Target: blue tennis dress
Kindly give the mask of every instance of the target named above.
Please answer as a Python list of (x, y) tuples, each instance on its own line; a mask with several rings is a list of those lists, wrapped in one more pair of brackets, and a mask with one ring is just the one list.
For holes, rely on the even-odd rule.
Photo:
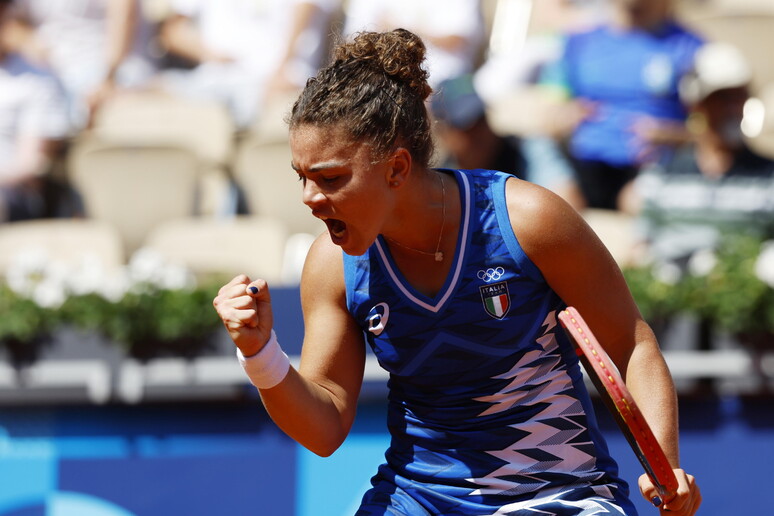
[(556, 313), (565, 306), (522, 250), (512, 230), (505, 203), (505, 183), (510, 175), (486, 170), (453, 171), (461, 191), (462, 217), (453, 266), (445, 284), (433, 299), (415, 291), (398, 270), (381, 236), (363, 256), (344, 256), (348, 308), (362, 328), (381, 366), (390, 373), (388, 423), (392, 442), (357, 514), (361, 515), (631, 515), (637, 513), (628, 498), (628, 485), (618, 477), (617, 468), (597, 427), (576, 355), (558, 324)]

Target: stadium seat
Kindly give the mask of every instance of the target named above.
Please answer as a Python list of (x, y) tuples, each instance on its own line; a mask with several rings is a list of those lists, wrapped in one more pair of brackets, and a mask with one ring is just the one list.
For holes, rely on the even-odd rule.
[(719, 2), (715, 0), (702, 8), (696, 8), (683, 13), (684, 22), (709, 40), (727, 42), (737, 47), (748, 59), (753, 69), (753, 91), (757, 91), (765, 85), (774, 82), (774, 64), (769, 55), (774, 38), (772, 31), (774, 24), (774, 2), (766, 1), (759, 2), (748, 0), (736, 2), (728, 1)]
[(0, 224), (0, 274), (5, 274), (16, 261), (31, 253), (41, 254), (51, 261), (55, 260), (67, 266), (77, 266), (85, 259), (96, 259), (106, 271), (116, 270), (124, 264), (123, 244), (119, 233), (114, 227), (105, 221), (77, 219), (41, 219)]
[(264, 278), (271, 284), (283, 283), (283, 259), (287, 236), (285, 226), (279, 221), (268, 217), (241, 216), (230, 219), (191, 217), (169, 220), (152, 229), (142, 246), (158, 253), (169, 263), (185, 266), (199, 277), (215, 277), (228, 279), (242, 273), (254, 278)]
[(160, 145), (138, 145), (134, 146), (106, 143), (90, 139), (81, 139), (72, 147), (68, 161), (68, 174), (73, 185), (82, 197), (87, 217), (108, 222), (115, 226), (121, 233), (126, 253), (130, 255), (140, 246), (148, 232), (158, 224), (166, 220), (188, 216), (196, 213), (197, 197), (199, 191), (201, 172), (201, 163), (192, 151), (183, 147)]
[(230, 174), (228, 167), (233, 152), (236, 130), (234, 122), (225, 106), (214, 101), (192, 100), (159, 93), (127, 93), (112, 98), (96, 113), (94, 125), (87, 133), (100, 141), (128, 145), (160, 145), (177, 146), (190, 149), (201, 162), (199, 209), (203, 213), (216, 215), (233, 212)]

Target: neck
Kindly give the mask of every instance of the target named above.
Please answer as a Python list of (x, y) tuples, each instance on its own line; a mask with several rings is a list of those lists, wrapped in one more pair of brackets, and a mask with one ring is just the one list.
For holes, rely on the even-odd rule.
[(656, 32), (661, 29), (670, 17), (670, 11), (666, 6), (663, 9), (643, 7), (628, 7), (618, 5), (613, 12), (612, 24), (622, 30), (626, 30), (639, 29), (650, 32)]
[[(431, 260), (440, 261), (444, 259), (443, 245), (447, 227), (448, 212), (447, 205), (449, 201), (448, 189), (450, 181), (441, 173), (430, 170), (423, 180), (424, 187), (413, 188), (410, 193), (411, 198), (402, 201), (403, 207), (398, 209), (392, 218), (395, 222), (394, 228), (383, 232), (383, 236), (389, 243), (392, 251), (414, 258), (424, 257)], [(426, 221), (426, 223), (408, 224), (404, 221)]]

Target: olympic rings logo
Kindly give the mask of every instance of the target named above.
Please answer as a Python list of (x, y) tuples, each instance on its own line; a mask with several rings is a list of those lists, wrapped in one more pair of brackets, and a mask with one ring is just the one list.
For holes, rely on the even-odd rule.
[(485, 282), (497, 281), (504, 275), (505, 271), (502, 266), (495, 268), (489, 268), (485, 270), (478, 270), (477, 277)]

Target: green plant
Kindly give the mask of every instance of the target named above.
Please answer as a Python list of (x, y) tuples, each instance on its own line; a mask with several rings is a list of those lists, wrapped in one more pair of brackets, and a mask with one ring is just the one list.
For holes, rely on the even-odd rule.
[(6, 285), (0, 285), (0, 341), (0, 346), (6, 349), (10, 362), (17, 366), (33, 362), (38, 358), (44, 346), (50, 343), (52, 330), (59, 322), (58, 313), (53, 309), (39, 305), (35, 300), (18, 294)]
[[(0, 342), (17, 347), (24, 346), (30, 350), (37, 349), (59, 325), (66, 325), (101, 334), (109, 341), (121, 346), (127, 355), (143, 360), (159, 356), (173, 356), (192, 357), (205, 351), (212, 341), (212, 333), (222, 325), (211, 303), (221, 282), (216, 278), (200, 283), (186, 269), (168, 264), (150, 252), (140, 250), (132, 259), (127, 267), (107, 273), (89, 262), (72, 270), (65, 269), (46, 257), (22, 256), (0, 285)], [(30, 361), (38, 355), (32, 352)]]
[(201, 353), (209, 346), (211, 334), (220, 326), (220, 321), (212, 306), (212, 299), (215, 295), (216, 289), (201, 286), (175, 289), (160, 289), (148, 286), (148, 288), (127, 292), (120, 301), (108, 304), (103, 311), (103, 318), (100, 327), (107, 337), (123, 345), (128, 354), (139, 359), (146, 359), (156, 356), (176, 356), (191, 357)]
[(645, 318), (650, 321), (683, 313), (710, 320), (717, 329), (738, 335), (757, 335), (774, 341), (774, 242), (764, 242), (752, 236), (736, 234), (726, 236), (716, 250), (703, 250), (696, 253), (682, 266), (675, 263), (654, 263), (625, 269), (624, 274), (633, 296)]
[(737, 236), (727, 238), (717, 252), (717, 264), (702, 281), (700, 285), (693, 287), (697, 290), (696, 297), (701, 296), (707, 314), (719, 328), (734, 334), (745, 333), (770, 333), (774, 336), (774, 319), (770, 316), (774, 308), (774, 294), (771, 287), (756, 274), (756, 264), (760, 257), (762, 243), (758, 240), (748, 237)]

